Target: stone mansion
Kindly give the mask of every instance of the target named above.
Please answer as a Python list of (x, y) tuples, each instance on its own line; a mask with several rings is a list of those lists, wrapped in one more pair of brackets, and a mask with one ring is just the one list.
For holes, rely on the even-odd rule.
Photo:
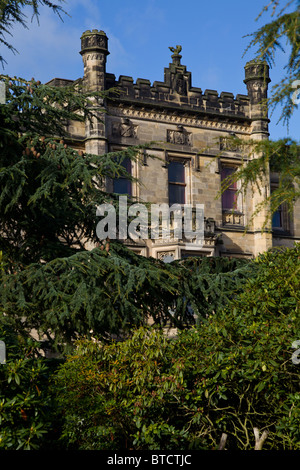
[[(181, 62), (181, 47), (171, 48), (171, 63), (164, 70), (164, 80), (152, 82), (140, 78), (135, 81), (127, 75), (117, 78), (106, 70), (106, 63), (109, 52), (107, 35), (103, 31), (87, 30), (81, 37), (81, 54), (84, 66), (84, 76), (79, 79), (87, 90), (102, 91), (114, 88), (120, 93), (105, 98), (103, 102), (106, 111), (93, 128), (83, 123), (71, 123), (69, 128), (74, 148), (98, 155), (132, 146), (156, 141), (149, 150), (145, 150), (139, 163), (127, 161), (127, 169), (139, 180), (140, 184), (121, 178), (107, 182), (107, 189), (118, 193), (129, 194), (142, 201), (154, 203), (204, 205), (204, 242), (201, 249), (196, 246), (187, 248), (184, 240), (168, 239), (128, 241), (128, 246), (139, 254), (165, 260), (179, 259), (188, 256), (210, 256), (253, 257), (275, 246), (293, 246), (300, 238), (300, 201), (295, 203), (294, 214), (288, 214), (283, 205), (274, 215), (272, 227), (267, 230), (262, 230), (265, 213), (260, 213), (248, 224), (256, 206), (277, 184), (276, 174), (270, 174), (270, 179), (266, 181), (262, 194), (249, 192), (245, 197), (236, 197), (237, 188), (236, 183), (227, 188), (222, 197), (218, 197), (222, 180), (241, 165), (243, 157), (239, 149), (232, 146), (229, 137), (233, 135), (241, 139), (268, 139), (268, 120), (261, 105), (262, 99), (266, 98), (269, 79), (268, 65), (250, 61), (245, 66), (245, 83), (248, 94), (235, 96), (231, 93), (193, 87), (191, 74)], [(59, 86), (69, 85), (72, 81), (65, 79), (54, 78), (48, 84)], [(149, 157), (148, 153), (159, 157), (154, 159)]]

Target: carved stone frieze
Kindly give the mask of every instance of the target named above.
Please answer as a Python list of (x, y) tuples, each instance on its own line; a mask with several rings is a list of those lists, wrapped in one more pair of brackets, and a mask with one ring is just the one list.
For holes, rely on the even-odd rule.
[(200, 119), (192, 117), (180, 116), (173, 114), (169, 114), (166, 112), (155, 112), (154, 110), (138, 109), (134, 108), (116, 107), (111, 106), (109, 109), (110, 114), (116, 116), (140, 119), (164, 122), (179, 125), (177, 124), (199, 128), (221, 130), (250, 134), (250, 125), (234, 122), (232, 123), (224, 121), (218, 121), (206, 119)]
[(96, 47), (106, 48), (107, 46), (107, 41), (106, 37), (98, 34), (95, 34), (91, 35), (82, 36), (81, 49), (86, 49)]
[(84, 66), (86, 66), (89, 60), (90, 61), (98, 61), (99, 66), (100, 65), (104, 65), (105, 63), (105, 55), (101, 53), (89, 53), (84, 56), (83, 59)]
[(191, 141), (191, 133), (184, 132), (180, 131), (171, 130), (167, 130), (167, 142), (174, 144), (183, 145), (188, 145), (190, 146), (192, 142)]

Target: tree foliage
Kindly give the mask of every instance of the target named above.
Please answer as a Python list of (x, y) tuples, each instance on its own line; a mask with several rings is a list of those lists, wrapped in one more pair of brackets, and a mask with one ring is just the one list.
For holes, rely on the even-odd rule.
[(26, 335), (17, 335), (13, 325), (9, 318), (5, 318), (0, 325), (0, 332), (1, 340), (5, 341), (7, 358), (6, 363), (1, 365), (0, 372), (0, 450), (29, 450), (40, 449), (47, 436), (48, 448), (52, 437), (52, 431), (55, 426), (54, 402), (49, 386), (49, 381), (54, 369), (58, 364), (37, 356), (39, 343)]
[(226, 450), (252, 450), (255, 443), (254, 428), (269, 432), (264, 446), (265, 450), (299, 450), (299, 416), (300, 410), (299, 365), (292, 362), (293, 344), (299, 332), (299, 310), (300, 306), (299, 287), (299, 247), (289, 250), (264, 254), (257, 259), (258, 270), (255, 276), (247, 281), (244, 292), (233, 299), (223, 311), (211, 316), (197, 327), (180, 332), (177, 337), (170, 340), (160, 330), (137, 329), (131, 338), (123, 342), (114, 342), (108, 345), (81, 340), (75, 352), (58, 371), (55, 382), (59, 409), (64, 417), (62, 441), (69, 449), (121, 449), (177, 451), (191, 449), (213, 450), (217, 448), (223, 433), (227, 435)]
[(104, 248), (99, 247), (89, 251), (81, 251), (71, 256), (55, 259), (45, 264), (33, 263), (12, 273), (4, 273), (0, 288), (2, 309), (14, 320), (16, 331), (35, 331), (50, 345), (61, 350), (72, 345), (79, 336), (86, 335), (106, 340), (111, 339), (112, 335), (126, 335), (131, 328), (151, 323), (162, 326), (183, 328), (200, 322), (209, 315), (218, 311), (235, 295), (242, 290), (246, 279), (251, 276), (255, 268), (251, 263), (223, 258), (188, 259), (177, 263), (166, 264), (159, 260), (142, 257), (129, 250), (120, 243), (114, 242)]
[(96, 206), (114, 198), (105, 192), (105, 178), (117, 176), (126, 172), (120, 163), (125, 156), (134, 159), (138, 158), (138, 148), (133, 148), (118, 154), (94, 155), (86, 154), (71, 147), (63, 138), (68, 139), (67, 124), (74, 119), (83, 122), (94, 117), (93, 109), (89, 107), (91, 98), (101, 99), (102, 93), (85, 94), (79, 85), (61, 88), (41, 84), (33, 80), (29, 82), (19, 79), (10, 79), (6, 76), (2, 76), (7, 88), (7, 103), (0, 108), (1, 149), (0, 174), (1, 195), (0, 200), (1, 222), (1, 240), (2, 248), (7, 257), (24, 264), (42, 260), (47, 261), (56, 257), (71, 254), (82, 248), (85, 240), (93, 242), (97, 240), (95, 229), (97, 221), (96, 216)]
[(274, 110), (278, 106), (282, 107), (280, 118), (284, 123), (288, 123), (294, 111), (298, 109), (300, 81), (300, 4), (299, 0), (292, 0), (281, 2), (278, 0), (271, 0), (263, 9), (258, 18), (271, 10), (271, 20), (252, 34), (252, 38), (246, 51), (252, 48), (256, 48), (256, 58), (267, 61), (271, 67), (275, 64), (275, 60), (278, 50), (282, 51), (287, 54), (287, 60), (284, 69), (285, 74), (281, 81), (273, 86), (271, 95), (268, 101), (270, 110)]
[[(245, 197), (249, 192), (258, 193), (264, 196), (259, 204), (257, 203), (254, 211), (249, 219), (249, 223), (263, 210), (267, 209), (265, 219), (261, 228), (270, 227), (270, 223), (273, 215), (281, 206), (284, 206), (292, 219), (296, 200), (298, 202), (300, 195), (300, 148), (298, 142), (290, 138), (275, 140), (265, 139), (261, 141), (249, 140), (244, 140), (233, 137), (232, 142), (240, 148), (243, 153), (243, 159), (242, 163), (233, 174), (223, 180), (221, 188), (218, 197), (228, 188), (233, 181), (239, 182), (237, 193)], [(270, 171), (276, 175), (276, 186), (266, 194), (266, 183), (270, 178)]]
[[(274, 213), (282, 206), (286, 206), (288, 211), (292, 215), (295, 203), (299, 198), (300, 153), (299, 146), (299, 141), (289, 138), (263, 141), (238, 139), (233, 137), (231, 142), (243, 151), (244, 157), (243, 165), (237, 171), (234, 176), (223, 183), (222, 191), (226, 189), (232, 180), (239, 181), (239, 192), (255, 190), (264, 195), (262, 202), (257, 205), (251, 219), (263, 210), (266, 215), (262, 229), (270, 225), (270, 221)], [(271, 116), (275, 108), (281, 107), (282, 109), (279, 121), (283, 121), (287, 126), (294, 112), (298, 109), (300, 82), (300, 57), (299, 53), (300, 41), (300, 4), (299, 0), (284, 1), (270, 0), (260, 13), (257, 19), (262, 17), (271, 11), (271, 19), (256, 31), (250, 35), (252, 37), (245, 52), (250, 52), (254, 54), (256, 60), (266, 62), (272, 67), (276, 62), (278, 51), (284, 52), (287, 62), (283, 70), (284, 74), (280, 82), (272, 87), (270, 96), (261, 105), (266, 106)], [(265, 187), (272, 171), (278, 176), (278, 186), (265, 197)]]
[[(19, 24), (26, 28), (27, 28), (27, 14), (23, 11), (32, 11), (32, 16), (31, 21), (35, 18), (38, 22), (39, 16), (39, 10), (42, 5), (48, 7), (62, 19), (62, 14), (66, 13), (61, 6), (48, 0), (0, 0), (0, 44), (14, 53), (17, 53), (17, 49), (9, 42), (7, 36), (12, 36), (12, 30), (15, 25)], [(4, 57), (0, 54), (0, 61), (3, 65), (5, 61)], [(63, 3), (64, 0), (58, 0), (59, 3)]]

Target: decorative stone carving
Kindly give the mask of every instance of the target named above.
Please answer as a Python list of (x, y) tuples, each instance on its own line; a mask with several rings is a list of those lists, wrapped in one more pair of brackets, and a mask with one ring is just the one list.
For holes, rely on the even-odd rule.
[(206, 235), (214, 235), (215, 231), (215, 224), (216, 224), (214, 219), (212, 218), (204, 218), (204, 231)]
[(181, 74), (177, 74), (174, 79), (173, 85), (174, 91), (176, 91), (179, 95), (186, 96), (187, 94), (187, 87), (186, 82), (183, 75)]
[(231, 211), (224, 211), (223, 214), (223, 225), (235, 225), (243, 227), (244, 225), (244, 215), (241, 213), (239, 213)]
[(175, 251), (163, 251), (158, 253), (158, 259), (167, 263), (170, 262), (172, 262), (175, 258)]
[(137, 136), (137, 127), (139, 126), (135, 126), (128, 120), (123, 121), (125, 122), (117, 123), (113, 123), (112, 126), (112, 135), (114, 136), (121, 137), (125, 137), (136, 138)]
[(242, 150), (240, 145), (239, 145), (231, 139), (230, 138), (221, 136), (220, 139), (220, 150), (225, 151), (235, 152), (239, 152)]
[(181, 145), (191, 145), (191, 133), (183, 132), (184, 131), (167, 130), (167, 142), (174, 144)]
[(93, 32), (89, 33), (84, 33), (81, 39), (81, 50), (95, 48), (102, 48), (106, 49), (107, 47), (107, 38), (105, 34), (100, 34), (97, 32), (94, 33)]
[(116, 116), (140, 119), (141, 118), (158, 122), (166, 122), (174, 124), (179, 124), (198, 128), (223, 130), (249, 134), (249, 125), (245, 124), (229, 123), (228, 122), (216, 121), (191, 117), (184, 117), (171, 115), (166, 112), (164, 113), (160, 113), (153, 111), (135, 109), (131, 107), (126, 108), (121, 106), (119, 107), (109, 106), (108, 111), (109, 109), (110, 114)]

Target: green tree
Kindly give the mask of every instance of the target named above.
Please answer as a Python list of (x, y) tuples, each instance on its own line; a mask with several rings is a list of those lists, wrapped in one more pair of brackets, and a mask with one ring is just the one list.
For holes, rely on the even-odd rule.
[[(96, 155), (82, 154), (65, 143), (67, 121), (74, 119), (86, 120), (92, 117), (93, 111), (87, 106), (91, 98), (101, 96), (96, 93), (86, 95), (78, 86), (63, 89), (41, 84), (33, 80), (29, 82), (2, 76), (7, 88), (7, 102), (0, 107), (1, 141), (0, 201), (1, 223), (0, 245), (6, 259), (6, 266), (1, 285), (3, 307), (7, 313), (19, 319), (20, 328), (35, 328), (50, 337), (56, 331), (65, 329), (64, 339), (68, 341), (76, 334), (101, 328), (102, 333), (115, 332), (129, 324), (139, 324), (151, 314), (154, 318), (162, 304), (161, 315), (168, 311), (166, 306), (170, 303), (170, 293), (174, 292), (172, 285), (172, 274), (165, 268), (163, 263), (147, 262), (139, 257), (135, 257), (125, 247), (112, 249), (114, 243), (101, 245), (96, 233), (97, 220), (96, 207), (105, 202), (117, 202), (117, 195), (109, 194), (103, 189), (105, 178), (127, 174), (120, 162), (125, 158), (138, 159), (139, 148), (132, 148), (117, 154)], [(100, 245), (92, 253), (86, 245), (87, 242)], [(165, 299), (157, 302), (157, 309), (152, 308), (155, 298)], [(152, 295), (154, 286), (157, 290), (157, 296)], [(140, 291), (140, 298), (135, 294)]]
[[(259, 19), (271, 11), (271, 19), (251, 35), (252, 38), (245, 52), (254, 52), (255, 60), (266, 63), (271, 67), (275, 64), (278, 51), (283, 51), (286, 55), (287, 61), (284, 69), (284, 75), (280, 82), (272, 86), (270, 97), (261, 105), (265, 105), (271, 115), (276, 108), (281, 107), (282, 111), (279, 120), (284, 122), (287, 126), (294, 112), (298, 110), (300, 85), (300, 0), (294, 0), (283, 2), (276, 0), (270, 0), (258, 16)], [(261, 203), (256, 206), (254, 216), (262, 210), (267, 208), (267, 214), (262, 229), (269, 225), (273, 214), (284, 204), (291, 215), (293, 211), (295, 202), (300, 198), (300, 152), (299, 141), (287, 137), (283, 139), (258, 141), (254, 140), (243, 140), (233, 137), (232, 140), (234, 145), (238, 145), (243, 150), (245, 158), (242, 166), (237, 170), (233, 176), (224, 181), (220, 195), (233, 180), (240, 182), (238, 193), (244, 193), (250, 190), (262, 191), (265, 186), (266, 176), (268, 179), (270, 171), (278, 174), (278, 187), (271, 192)], [(252, 159), (255, 153), (256, 158)]]
[(191, 449), (216, 450), (224, 433), (227, 437), (226, 450), (252, 450), (256, 443), (254, 428), (268, 433), (263, 449), (268, 450), (299, 450), (299, 416), (300, 410), (299, 359), (292, 361), (295, 340), (299, 338), (300, 279), (299, 246), (292, 249), (262, 254), (255, 262), (257, 269), (256, 274), (245, 283), (244, 291), (231, 300), (225, 309), (210, 317), (196, 328), (184, 330), (174, 338), (167, 338), (160, 330), (137, 329), (128, 341), (106, 344), (81, 340), (76, 350), (58, 370), (54, 384), (59, 411), (64, 417), (62, 439), (63, 445), (70, 449), (122, 449), (175, 451)]
[[(1, 231), (0, 245), (5, 257), (5, 268), (1, 278), (2, 304), (19, 332), (29, 331), (33, 328), (56, 344), (58, 340), (69, 343), (76, 334), (100, 328), (103, 335), (118, 331), (129, 324), (139, 324), (147, 318), (154, 298), (151, 286), (161, 284), (159, 288), (162, 298), (168, 299), (173, 288), (172, 283), (166, 282), (173, 276), (162, 268), (162, 264), (148, 263), (147, 270), (140, 257), (132, 263), (132, 254), (125, 249), (109, 253), (109, 242), (102, 246), (96, 235), (97, 218), (96, 207), (105, 202), (115, 202), (117, 196), (105, 193), (104, 184), (105, 178), (125, 175), (131, 178), (124, 169), (121, 161), (125, 158), (138, 159), (139, 148), (132, 148), (122, 152), (104, 155), (90, 155), (68, 146), (68, 124), (73, 120), (85, 122), (94, 118), (91, 100), (103, 99), (104, 93), (85, 93), (78, 81), (74, 86), (61, 88), (45, 85), (34, 79), (29, 81), (19, 78), (2, 75), (1, 80), (5, 84), (6, 102), (0, 106), (0, 195)], [(25, 7), (31, 7), (34, 16), (38, 18), (40, 6), (48, 6), (58, 13), (62, 12), (61, 6), (48, 1), (4, 1), (1, 5), (1, 39), (3, 44), (10, 48), (5, 38), (15, 23), (26, 25)], [(144, 289), (144, 299), (125, 302), (137, 288)], [(99, 245), (92, 254), (86, 247), (87, 243)], [(29, 279), (33, 276), (36, 280), (34, 286)], [(104, 310), (105, 298), (110, 300)], [(122, 286), (126, 274), (128, 283)], [(54, 280), (46, 277), (55, 273)], [(97, 305), (101, 293), (101, 303)]]
[[(105, 241), (91, 251), (88, 246), (98, 244), (96, 206), (106, 202), (114, 202), (117, 208), (117, 197), (104, 191), (105, 178), (123, 175), (130, 177), (121, 165), (123, 158), (138, 159), (140, 148), (134, 147), (122, 152), (99, 155), (83, 154), (69, 145), (68, 125), (71, 120), (85, 121), (93, 118), (93, 108), (89, 105), (92, 100), (103, 99), (103, 93), (84, 93), (79, 80), (72, 86), (60, 88), (42, 84), (34, 79), (28, 81), (1, 75), (6, 87), (6, 103), (0, 106), (0, 169), (0, 215), (0, 246), (7, 262), (0, 287), (2, 308), (15, 323), (15, 328), (20, 331), (37, 331), (41, 337), (56, 345), (71, 344), (79, 334), (92, 334), (107, 338), (133, 326), (139, 326), (150, 319), (158, 324), (172, 323), (181, 328), (187, 323), (186, 312), (191, 306), (198, 319), (217, 309), (232, 296), (232, 282), (236, 289), (240, 289), (244, 278), (249, 275), (246, 267), (239, 263), (220, 260), (213, 266), (205, 261), (194, 264), (188, 261), (167, 266), (162, 262), (139, 257), (115, 241)], [(10, 25), (8, 13), (4, 18)], [(33, 7), (38, 8), (39, 3), (35, 1)], [(17, 3), (19, 10), (25, 5)]]
[[(44, 442), (49, 442), (59, 436), (59, 423), (55, 421), (54, 405), (55, 405), (54, 397), (51, 393), (49, 380), (59, 362), (45, 359), (41, 354), (40, 344), (33, 338), (29, 337), (24, 330), (16, 331), (10, 317), (6, 315), (1, 317), (0, 328), (0, 337), (5, 345), (5, 357), (1, 358), (0, 371), (0, 450), (17, 449), (25, 450), (41, 448)], [(0, 251), (0, 270), (4, 269), (2, 255)]]
[(40, 449), (45, 441), (49, 450), (51, 439), (55, 438), (54, 428), (58, 431), (58, 424), (55, 420), (54, 405), (54, 396), (50, 393), (49, 380), (58, 363), (37, 355), (39, 348), (39, 343), (25, 335), (16, 334), (13, 324), (8, 317), (0, 323), (0, 339), (6, 343), (6, 364), (1, 364), (0, 373), (0, 450), (23, 450)]
[[(252, 38), (246, 51), (256, 48), (256, 58), (265, 61), (272, 67), (276, 62), (276, 55), (278, 51), (287, 52), (287, 60), (284, 69), (284, 75), (279, 83), (273, 85), (270, 98), (268, 100), (268, 104), (271, 111), (280, 105), (282, 108), (280, 119), (287, 125), (294, 111), (298, 109), (300, 85), (300, 0), (293, 0), (282, 2), (278, 0), (271, 0), (262, 10), (257, 19), (262, 17), (271, 11), (271, 20), (252, 34)], [(293, 11), (292, 7), (295, 7)]]
[[(12, 36), (12, 30), (15, 24), (20, 24), (25, 28), (27, 28), (27, 16), (24, 11), (26, 8), (32, 11), (32, 19), (36, 19), (38, 21), (40, 7), (45, 6), (51, 8), (62, 20), (62, 14), (66, 13), (60, 5), (46, 0), (0, 0), (0, 44), (2, 45), (14, 53), (17, 53), (17, 49), (9, 42), (7, 36)], [(6, 61), (2, 55), (0, 55), (0, 61), (3, 65)], [(65, 0), (57, 0), (61, 3)]]

